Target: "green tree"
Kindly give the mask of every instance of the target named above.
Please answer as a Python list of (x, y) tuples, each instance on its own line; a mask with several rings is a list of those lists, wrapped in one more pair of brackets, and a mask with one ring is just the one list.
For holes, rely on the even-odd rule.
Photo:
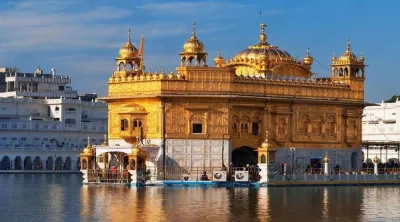
[(392, 103), (396, 102), (396, 101), (400, 96), (396, 95), (393, 95), (390, 99), (385, 101), (385, 103)]

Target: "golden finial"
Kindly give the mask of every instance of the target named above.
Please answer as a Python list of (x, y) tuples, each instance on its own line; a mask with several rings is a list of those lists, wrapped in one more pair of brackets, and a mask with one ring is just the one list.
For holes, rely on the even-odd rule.
[(361, 52), (360, 59), (362, 61), (364, 61), (365, 58), (364, 57), (363, 52)]
[(128, 41), (130, 44), (131, 40), (131, 29), (128, 29)]
[(310, 48), (308, 48), (306, 52), (306, 56), (309, 57), (310, 57)]
[(87, 147), (91, 147), (91, 140), (89, 136), (87, 139)]
[(347, 38), (346, 51), (348, 51), (349, 53), (350, 49), (350, 38)]
[(218, 48), (217, 53), (217, 58), (218, 58), (222, 57), (220, 55), (220, 50)]
[(164, 74), (165, 74), (165, 71), (163, 66), (162, 69), (161, 73)]
[(106, 146), (108, 145), (107, 140), (107, 134), (104, 134), (104, 140), (103, 145)]
[(195, 37), (195, 22), (193, 22), (192, 25), (192, 36)]

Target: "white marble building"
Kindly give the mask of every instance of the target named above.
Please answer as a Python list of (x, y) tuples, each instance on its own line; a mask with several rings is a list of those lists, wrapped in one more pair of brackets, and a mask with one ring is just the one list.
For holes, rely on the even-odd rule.
[[(362, 121), (362, 136), (363, 142), (378, 143), (394, 143), (400, 141), (400, 101), (397, 101), (393, 103), (385, 103), (383, 102), (374, 106), (367, 106), (364, 110)], [(381, 159), (382, 163), (393, 161), (397, 161), (399, 158), (399, 152), (397, 151), (398, 147), (396, 146), (384, 145), (379, 146), (370, 146), (367, 150), (364, 146), (363, 150), (364, 156), (364, 161), (368, 158), (370, 162), (376, 155)]]
[(34, 169), (53, 170), (67, 169), (78, 170), (78, 156), (82, 149), (87, 143), (87, 138), (91, 137), (91, 144), (104, 144), (104, 136), (107, 132), (107, 106), (106, 102), (81, 98), (68, 85), (71, 81), (70, 76), (56, 76), (54, 69), (52, 74), (43, 74), (39, 68), (35, 73), (14, 73), (0, 72), (5, 75), (6, 87), (6, 92), (0, 92), (0, 170), (13, 169)]

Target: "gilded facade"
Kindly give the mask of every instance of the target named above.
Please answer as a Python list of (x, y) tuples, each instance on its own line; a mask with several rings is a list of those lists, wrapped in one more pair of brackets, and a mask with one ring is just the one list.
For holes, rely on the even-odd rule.
[(120, 50), (116, 63), (116, 69), (108, 81), (109, 93), (104, 99), (109, 103), (109, 146), (127, 146), (139, 141), (152, 155), (154, 164), (159, 163), (165, 154), (166, 164), (177, 164), (181, 167), (234, 165), (253, 164), (257, 162), (257, 149), (267, 137), (270, 144), (277, 152), (276, 164), (289, 161), (294, 156), (296, 167), (306, 167), (312, 159), (321, 159), (328, 151), (334, 164), (357, 167), (360, 159), (361, 129), (361, 117), (364, 106), (364, 88), (365, 72), (364, 57), (357, 58), (351, 50), (349, 39), (345, 51), (339, 58), (333, 57), (330, 78), (313, 78), (312, 70), (313, 58), (308, 50), (302, 60), (298, 61), (284, 50), (267, 42), (266, 25), (262, 23), (260, 27), (259, 43), (250, 46), (228, 60), (224, 60), (219, 50), (213, 61), (215, 66), (209, 66), (207, 62), (208, 55), (203, 44), (197, 37), (194, 22), (192, 34), (184, 44), (180, 56), (180, 65), (176, 70), (148, 72), (144, 69), (143, 37), (138, 51), (132, 43), (129, 36), (127, 42)]

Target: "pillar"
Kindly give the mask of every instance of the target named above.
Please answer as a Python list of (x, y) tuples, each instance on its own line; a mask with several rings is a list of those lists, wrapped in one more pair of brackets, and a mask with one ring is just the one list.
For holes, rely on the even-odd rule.
[(329, 168), (329, 161), (330, 161), (328, 156), (327, 153), (324, 159), (324, 174), (325, 176), (329, 176), (330, 169)]
[(258, 149), (258, 166), (260, 170), (260, 183), (268, 183), (268, 180), (273, 178), (276, 153), (276, 149), (272, 148), (272, 147), (268, 140), (268, 130), (266, 133), (266, 139)]
[(377, 154), (373, 160), (374, 164), (374, 175), (378, 176), (379, 174), (378, 165), (380, 162), (380, 160), (377, 156)]

